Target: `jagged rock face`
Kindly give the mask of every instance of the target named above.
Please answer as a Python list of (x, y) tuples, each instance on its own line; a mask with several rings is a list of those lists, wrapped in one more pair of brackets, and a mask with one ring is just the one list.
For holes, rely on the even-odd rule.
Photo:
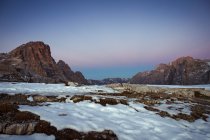
[(56, 64), (54, 60), (51, 56), (50, 47), (42, 42), (30, 42), (26, 44), (24, 44), (9, 53), (9, 55), (13, 58), (21, 59), (23, 63), (22, 62), (20, 66), (26, 70), (27, 71), (32, 71), (37, 74), (41, 76), (50, 77), (56, 75), (56, 73), (58, 70), (55, 64)]
[(71, 78), (72, 75), (74, 75), (74, 73), (68, 65), (68, 63), (67, 65), (64, 61), (60, 60), (59, 60), (57, 64), (57, 65), (61, 70), (64, 75), (68, 78)]
[(132, 83), (145, 84), (169, 84), (184, 85), (201, 84), (205, 84), (210, 83), (210, 67), (208, 63), (208, 62), (196, 59), (194, 59), (191, 57), (182, 57), (170, 63), (169, 65), (165, 64), (161, 64), (154, 70), (145, 72), (141, 72), (137, 74), (132, 78), (130, 82)]
[[(13, 50), (7, 54), (0, 54), (0, 80), (7, 81), (16, 81), (37, 82), (49, 82), (51, 83), (67, 81), (69, 80), (69, 76), (68, 79), (63, 73), (63, 69), (60, 69), (51, 55), (50, 47), (42, 42), (36, 41), (38, 42), (30, 42), (22, 45)], [(66, 71), (70, 71), (73, 73), (69, 67), (67, 64), (66, 69)], [(80, 80), (76, 82), (80, 83)]]
[(62, 72), (63, 75), (70, 81), (76, 82), (82, 84), (87, 84), (87, 81), (84, 77), (82, 73), (77, 71), (78, 72), (73, 72), (69, 66), (64, 61), (60, 60), (59, 60), (57, 64), (57, 65)]

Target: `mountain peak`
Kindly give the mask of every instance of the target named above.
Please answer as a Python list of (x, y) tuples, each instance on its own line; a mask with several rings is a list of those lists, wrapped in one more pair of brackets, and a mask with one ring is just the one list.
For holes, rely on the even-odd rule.
[(203, 84), (205, 84), (210, 83), (210, 65), (207, 64), (209, 63), (203, 60), (195, 59), (189, 56), (186, 57), (183, 57), (179, 58), (172, 62), (168, 64), (170, 65), (164, 64), (160, 64), (156, 69), (149, 72), (142, 72), (138, 73), (131, 79), (131, 83), (146, 84), (167, 84), (184, 85)]
[[(51, 55), (50, 46), (40, 41), (32, 41), (34, 42), (29, 42), (25, 44), (23, 44), (18, 47), (10, 52), (6, 56), (2, 55), (2, 59), (5, 61), (0, 61), (1, 64), (4, 69), (2, 72), (0, 68), (0, 80), (2, 79), (1, 76), (5, 77), (5, 75), (7, 75), (6, 77), (11, 77), (10, 74), (16, 75), (16, 77), (20, 77), (17, 79), (22, 79), (22, 81), (28, 81), (29, 78), (31, 82), (56, 82), (67, 81), (71, 79), (63, 74), (63, 69), (62, 69), (57, 65), (55, 61)], [(65, 62), (61, 60), (57, 63), (65, 65), (67, 71), (74, 73), (70, 68)], [(7, 80), (10, 81), (15, 80), (15, 78), (11, 78), (13, 79)], [(77, 82), (80, 83), (79, 79)], [(77, 78), (75, 75), (74, 78), (76, 77)]]

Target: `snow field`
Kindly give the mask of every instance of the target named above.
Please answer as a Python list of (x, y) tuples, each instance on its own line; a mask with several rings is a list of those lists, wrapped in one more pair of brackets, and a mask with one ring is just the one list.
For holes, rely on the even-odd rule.
[[(177, 121), (170, 118), (163, 118), (153, 112), (144, 109), (142, 104), (130, 103), (133, 108), (122, 104), (114, 105), (101, 106), (100, 104), (91, 103), (87, 101), (76, 103), (48, 103), (51, 105), (45, 106), (33, 106), (21, 105), (19, 110), (24, 111), (29, 111), (34, 113), (40, 115), (41, 119), (48, 121), (54, 126), (60, 129), (67, 128), (71, 128), (76, 130), (85, 132), (92, 131), (103, 131), (104, 129), (108, 129), (113, 130), (120, 140), (144, 140), (153, 139), (157, 140), (168, 139), (180, 140), (185, 139), (197, 139), (208, 140), (210, 139), (210, 135), (208, 131), (210, 130), (210, 123), (202, 120), (198, 120), (192, 123), (185, 121)], [(60, 114), (65, 114), (65, 116), (58, 115)], [(139, 112), (135, 111), (136, 108)]]

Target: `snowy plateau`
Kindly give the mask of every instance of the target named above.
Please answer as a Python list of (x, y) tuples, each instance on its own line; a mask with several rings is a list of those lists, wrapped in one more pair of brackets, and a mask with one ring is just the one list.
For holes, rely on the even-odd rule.
[[(129, 96), (122, 94), (117, 90), (115, 90), (106, 86), (84, 86), (76, 87), (66, 86), (62, 84), (25, 83), (0, 82), (0, 93), (12, 96), (19, 94), (24, 94), (27, 98), (27, 102), (31, 103), (35, 102), (36, 96), (41, 96), (46, 97), (51, 96), (55, 96), (55, 101), (46, 100), (47, 101), (37, 102), (37, 105), (23, 104), (18, 104), (18, 111), (27, 111), (40, 116), (40, 119), (48, 122), (59, 130), (70, 128), (77, 131), (86, 133), (90, 131), (95, 131), (112, 130), (116, 135), (119, 140), (182, 140), (194, 139), (195, 140), (210, 140), (210, 114), (206, 112), (202, 115), (206, 117), (193, 119), (183, 119), (183, 117), (179, 117), (181, 113), (189, 118), (193, 111), (191, 108), (199, 104), (198, 102), (188, 101), (190, 102), (179, 100), (174, 97), (170, 99), (170, 104), (168, 98), (158, 99), (158, 103), (151, 104), (145, 100), (150, 97), (144, 96), (144, 100), (140, 100), (140, 97)], [(41, 133), (34, 133), (30, 135), (14, 135), (0, 134), (0, 140), (17, 140), (22, 139), (33, 140), (44, 139), (51, 140), (55, 139), (55, 135), (48, 135)], [(184, 88), (205, 88), (205, 90), (210, 90), (210, 85), (198, 85), (196, 86), (188, 86)], [(102, 101), (106, 99), (112, 99), (113, 101), (104, 105)], [(56, 101), (56, 99), (64, 98), (65, 99), (61, 102)], [(174, 88), (174, 86), (157, 86), (160, 87)], [(209, 104), (205, 104), (205, 108), (209, 109)], [(167, 111), (166, 116), (160, 114)], [(182, 86), (175, 86), (177, 88), (183, 88)], [(82, 97), (83, 100), (77, 100)], [(83, 97), (91, 97), (87, 99)], [(126, 103), (122, 102), (126, 100)]]

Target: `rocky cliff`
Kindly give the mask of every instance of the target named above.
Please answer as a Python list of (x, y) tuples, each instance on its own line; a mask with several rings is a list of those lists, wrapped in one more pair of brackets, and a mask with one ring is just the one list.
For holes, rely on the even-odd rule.
[(83, 84), (87, 84), (87, 81), (84, 77), (82, 73), (78, 71), (74, 72), (73, 72), (69, 66), (64, 61), (60, 60), (59, 60), (57, 64), (58, 67), (61, 71), (64, 76), (70, 81), (79, 83)]
[(160, 64), (156, 69), (151, 71), (141, 72), (135, 75), (130, 81), (130, 83), (141, 84), (165, 84), (186, 85), (201, 84), (205, 84), (210, 83), (210, 67), (209, 62), (205, 60), (193, 59), (194, 58), (187, 56), (189, 57), (182, 57), (168, 64)]
[(72, 81), (73, 78), (75, 83), (76, 82), (85, 84), (85, 79), (81, 72), (79, 76), (78, 74), (73, 72), (67, 64), (65, 64), (67, 73), (68, 72), (72, 74), (66, 75), (62, 67), (61, 68), (59, 64), (60, 60), (57, 65), (51, 54), (50, 47), (42, 42), (36, 41), (38, 42), (29, 42), (20, 46), (8, 53), (7, 54), (3, 53), (0, 54), (0, 80), (3, 81), (13, 81), (34, 82), (45, 82), (54, 83), (68, 81)]

